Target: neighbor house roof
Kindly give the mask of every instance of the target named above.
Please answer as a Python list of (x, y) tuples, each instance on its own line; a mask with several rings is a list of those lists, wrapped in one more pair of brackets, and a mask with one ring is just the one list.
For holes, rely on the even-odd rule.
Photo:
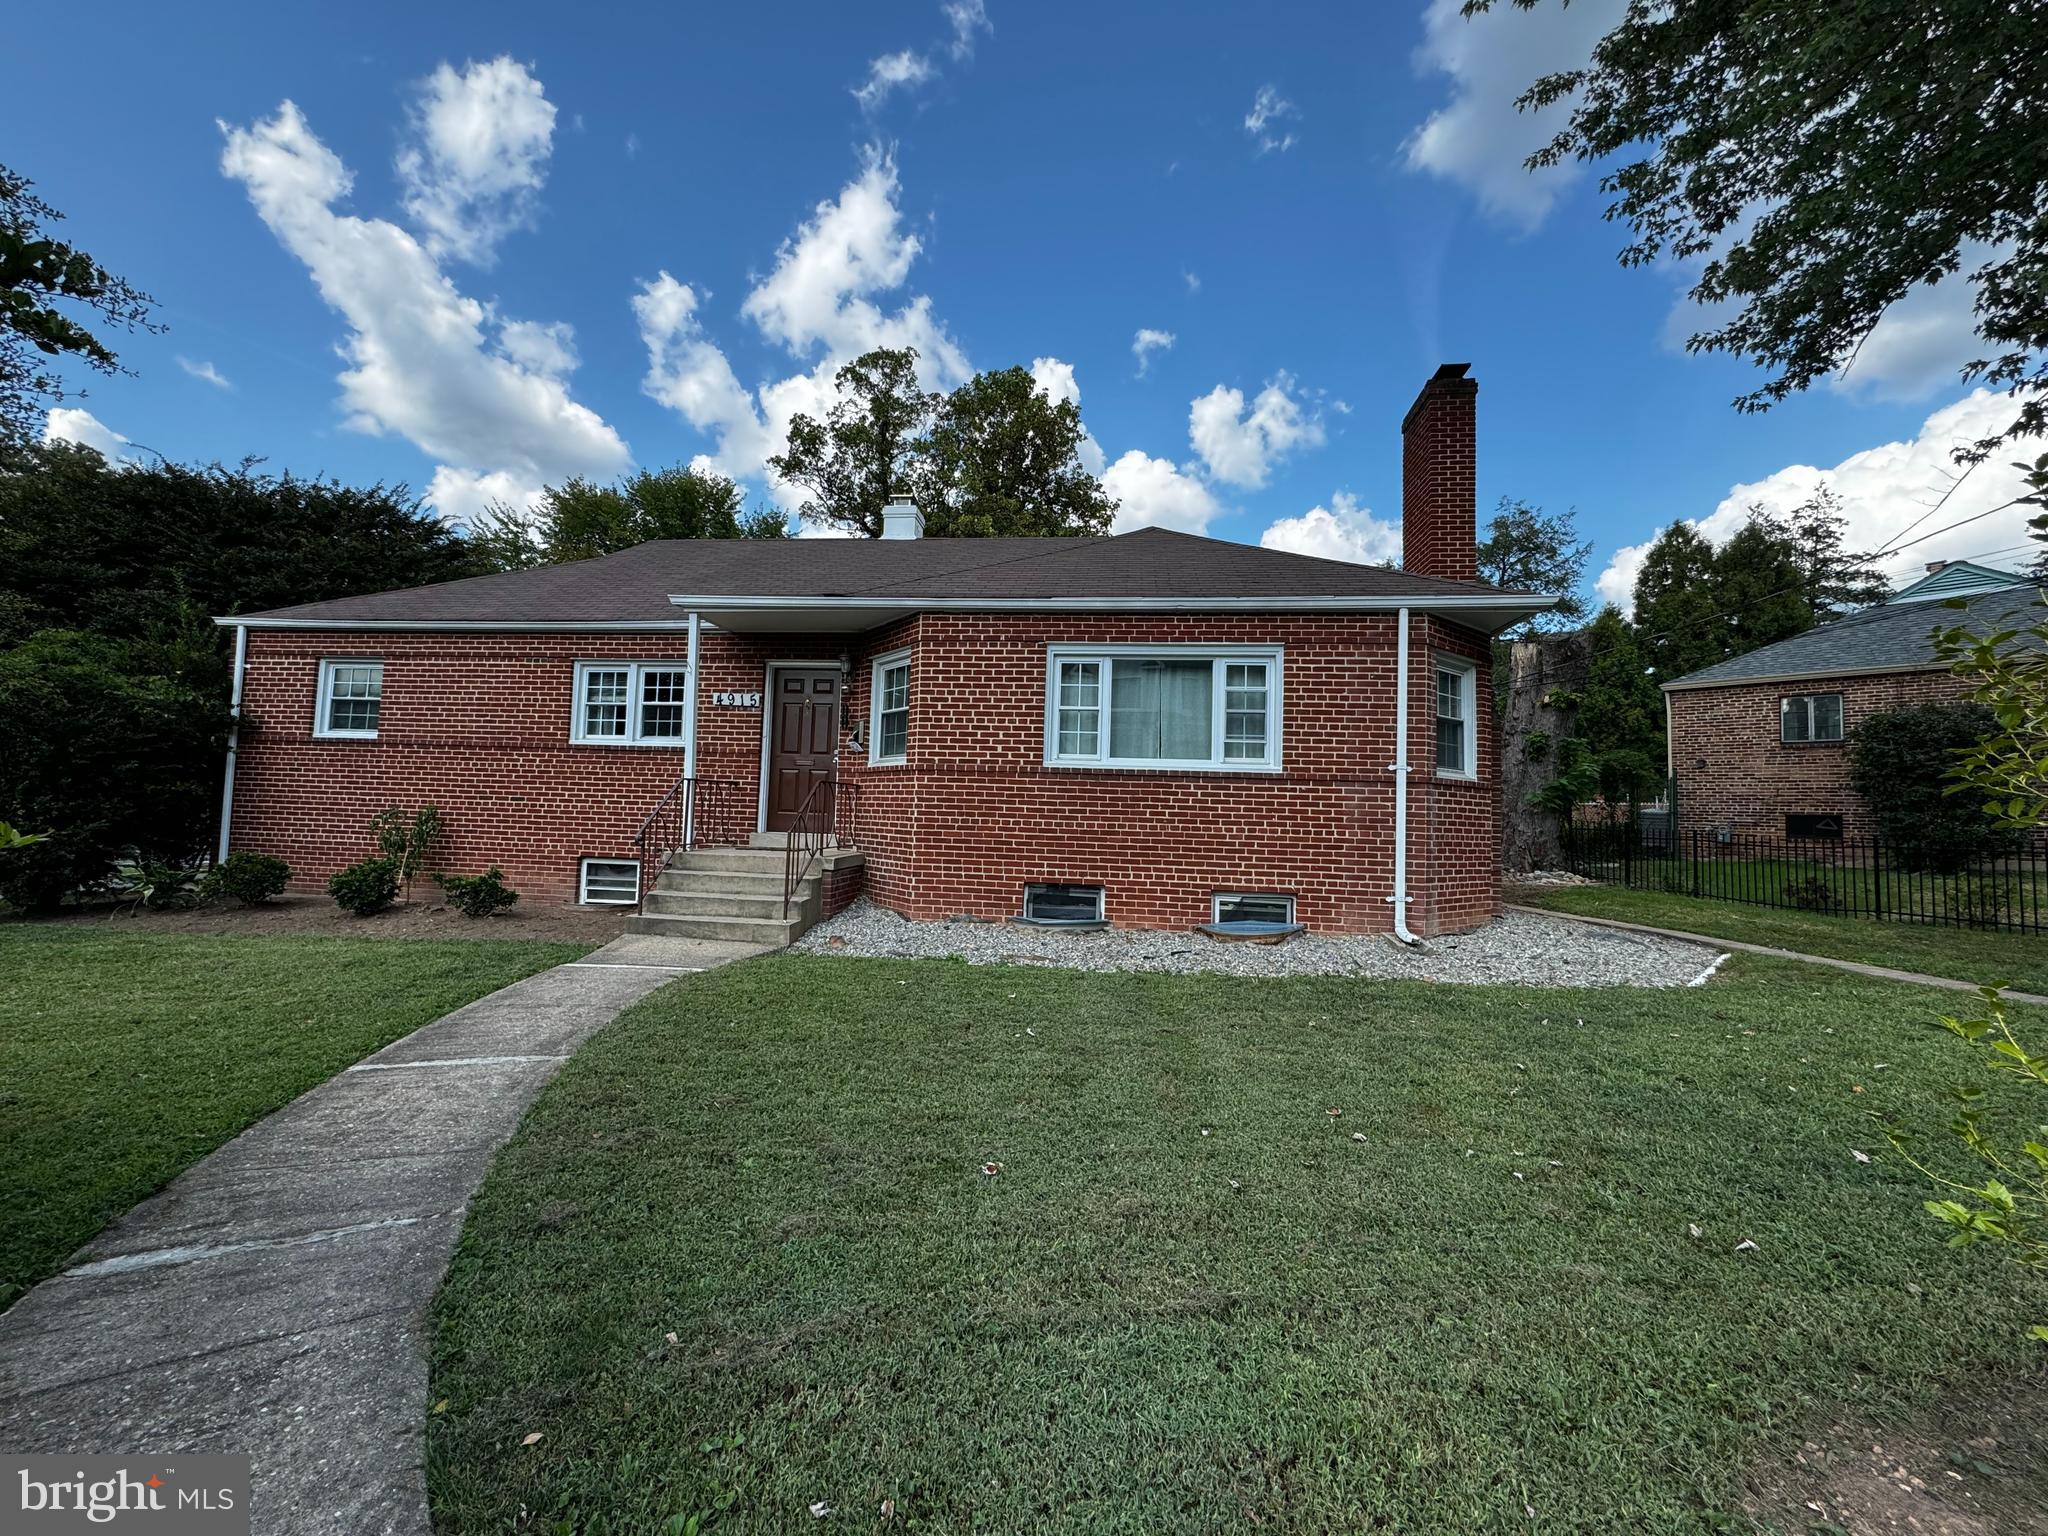
[(1942, 668), (1931, 639), (1933, 631), (1963, 625), (1981, 634), (2042, 624), (2042, 589), (2027, 583), (1959, 599), (1954, 607), (1916, 603), (1879, 605), (1663, 684), (1667, 692), (1849, 674)]
[(1928, 573), (1893, 594), (1887, 601), (1891, 603), (1924, 602), (2030, 584), (2031, 578), (2021, 574), (1990, 567), (1965, 560), (1946, 562), (1930, 568)]
[(694, 540), (655, 541), (596, 559), (222, 618), (219, 622), (283, 628), (669, 628), (684, 624), (693, 610), (720, 627), (848, 629), (884, 623), (903, 613), (934, 609), (1080, 608), (1143, 611), (1346, 610), (1406, 607), (1459, 616), (1475, 628), (1494, 631), (1555, 603), (1551, 598), (1148, 528), (1122, 535), (1090, 538)]

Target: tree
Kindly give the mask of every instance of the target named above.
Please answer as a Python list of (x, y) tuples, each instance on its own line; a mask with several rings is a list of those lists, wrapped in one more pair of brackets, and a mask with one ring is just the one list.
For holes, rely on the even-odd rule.
[[(2048, 133), (2048, 50), (2040, 46), (2041, 10), (2029, 0), (1962, 5), (1939, 0), (1786, 0), (1764, 7), (1738, 0), (1629, 0), (1623, 20), (1598, 43), (1588, 64), (1540, 77), (1518, 101), (1527, 110), (1569, 101), (1567, 124), (1528, 160), (1532, 170), (1572, 159), (1600, 163), (1608, 217), (1631, 227), (1624, 265), (1705, 259), (1690, 295), (1712, 316), (1687, 349), (1750, 358), (1771, 376), (1734, 403), (1758, 411), (1843, 370), (1883, 316), (1917, 288), (1966, 271), (1983, 355), (1963, 372), (2020, 397), (2009, 436), (2048, 431), (2048, 166), (2039, 149)], [(1466, 15), (1490, 9), (1495, 0), (1465, 0)]]
[(1808, 580), (1790, 540), (1771, 522), (1753, 517), (1714, 554), (1710, 600), (1724, 621), (1715, 628), (1727, 657), (1736, 656), (1802, 633), (1814, 626), (1815, 614), (1806, 597)]
[(364, 487), (264, 473), (252, 459), (239, 466), (111, 466), (91, 448), (61, 444), (17, 446), (0, 452), (0, 645), (48, 627), (132, 637), (156, 632), (188, 615), (230, 614), (470, 576), (485, 569), (459, 534), (425, 511), (405, 487)]
[(1614, 605), (1605, 605), (1589, 629), (1589, 654), (1576, 722), (1577, 733), (1591, 750), (1601, 793), (1611, 801), (1633, 802), (1654, 796), (1665, 780), (1665, 721), (1663, 696), (1632, 626)]
[(62, 219), (62, 214), (29, 191), (34, 182), (0, 164), (0, 439), (33, 440), (49, 405), (67, 397), (64, 387), (46, 360), (71, 356), (102, 375), (121, 372), (117, 354), (60, 305), (87, 311), (105, 323), (126, 330), (162, 331), (148, 319), (153, 299), (103, 268), (82, 250), (54, 238), (44, 226)]
[(1788, 544), (1804, 578), (1803, 594), (1808, 608), (1817, 621), (1826, 621), (1847, 611), (1886, 601), (1890, 594), (1890, 582), (1878, 571), (1874, 555), (1845, 549), (1847, 523), (1839, 497), (1823, 483), (1806, 502), (1781, 517), (1760, 505), (1751, 507), (1751, 517), (1766, 521)]
[(1982, 796), (1950, 794), (1950, 771), (1958, 758), (1991, 735), (1997, 724), (1992, 710), (1980, 702), (1969, 701), (1899, 707), (1867, 716), (1850, 731), (1848, 756), (1850, 785), (1869, 807), (1880, 837), (1913, 867), (1953, 873), (1973, 858), (2006, 847), (2012, 839), (1986, 811)]
[(1715, 602), (1713, 579), (1715, 556), (1711, 544), (1690, 524), (1679, 520), (1661, 532), (1645, 555), (1634, 586), (1634, 621), (1646, 659), (1660, 684), (1724, 659), (1726, 625)]
[(1515, 872), (1557, 867), (1561, 821), (1544, 793), (1559, 776), (1568, 743), (1576, 742), (1576, 717), (1591, 647), (1590, 632), (1584, 630), (1533, 634), (1496, 646), (1496, 675), (1505, 677), (1505, 695), (1501, 712), (1502, 868)]
[(744, 511), (744, 495), (731, 479), (707, 470), (678, 466), (660, 470), (639, 470), (611, 486), (599, 486), (578, 477), (545, 489), (530, 512), (495, 503), (470, 526), (469, 539), (481, 558), (495, 569), (508, 570), (598, 557), (652, 540), (787, 536), (786, 518), (777, 510)]
[(916, 492), (916, 454), (937, 408), (938, 397), (921, 389), (917, 381), (915, 348), (872, 350), (839, 369), (834, 377), (840, 395), (823, 423), (801, 412), (791, 419), (786, 450), (767, 461), (778, 476), (808, 493), (799, 514), (812, 523), (870, 537), (881, 536), (884, 508), (892, 496)]
[(1477, 554), (1480, 578), (1502, 589), (1563, 595), (1559, 606), (1529, 619), (1509, 633), (1516, 639), (1539, 631), (1573, 629), (1584, 619), (1585, 603), (1579, 592), (1592, 543), (1577, 541), (1573, 511), (1551, 515), (1526, 501), (1502, 496)]
[(930, 431), (918, 448), (917, 496), (927, 535), (960, 537), (1090, 535), (1107, 534), (1117, 505), (1078, 458), (1085, 436), (1077, 406), (1070, 400), (1051, 401), (1024, 368), (1016, 367), (976, 375), (939, 402)]

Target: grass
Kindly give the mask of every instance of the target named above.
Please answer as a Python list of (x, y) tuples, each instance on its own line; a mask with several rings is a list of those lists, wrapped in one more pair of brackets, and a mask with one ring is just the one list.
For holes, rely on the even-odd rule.
[(0, 926), (0, 1170), (0, 1307), (56, 1268), (105, 1224), (255, 1121), (356, 1060), (473, 998), (584, 952), (587, 946), (485, 941), (241, 938), (115, 934), (65, 927)]
[(1703, 990), (1528, 991), (1326, 980), (1267, 982), (775, 956), (671, 984), (591, 1042), (547, 1091), (485, 1181), (436, 1308), (428, 1460), (437, 1531), (578, 1533), (809, 1530), (819, 1500), (849, 1529), (873, 1528), (886, 1498), (905, 1530), (1084, 1530), (1711, 1531), (1739, 1504), (1745, 1467), (1839, 1413), (1902, 1410), (2025, 1350), (2016, 1330), (2048, 1304), (2042, 1285), (1988, 1253), (1943, 1248), (1910, 1172), (1888, 1165), (1867, 1110), (1898, 1108), (1929, 1124), (1948, 1118), (1933, 1085), (1961, 1067), (1962, 1047), (1924, 1023), (1952, 996), (1744, 957)]
[(1511, 901), (1560, 911), (1652, 925), (1914, 971), (1981, 984), (2001, 984), (2036, 993), (2048, 993), (2048, 936), (1907, 924), (1777, 909), (1747, 907), (1701, 898), (1603, 885), (1599, 886), (1520, 888), (1510, 894)]

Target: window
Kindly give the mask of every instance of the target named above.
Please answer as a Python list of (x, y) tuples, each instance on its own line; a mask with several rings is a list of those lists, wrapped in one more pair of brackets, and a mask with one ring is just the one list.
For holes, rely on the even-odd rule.
[(1047, 884), (1032, 884), (1025, 887), (1023, 917), (1028, 922), (1053, 924), (1066, 923), (1099, 923), (1104, 921), (1104, 892), (1102, 886)]
[(1790, 744), (1840, 742), (1843, 738), (1843, 713), (1842, 696), (1837, 693), (1781, 698), (1781, 741)]
[(687, 727), (688, 673), (684, 668), (668, 662), (644, 663), (579, 663), (576, 670), (576, 699), (572, 725), (572, 740), (580, 743), (667, 746), (681, 746)]
[(1054, 647), (1049, 655), (1046, 760), (1049, 765), (1192, 768), (1270, 771), (1280, 767), (1281, 653), (1277, 648)]
[(1295, 921), (1295, 904), (1293, 896), (1276, 894), (1219, 893), (1214, 894), (1212, 906), (1212, 920), (1219, 925), (1238, 923), (1273, 925), (1292, 925)]
[(641, 865), (638, 860), (613, 860), (586, 858), (580, 863), (579, 900), (585, 904), (618, 905), (634, 905), (639, 901)]
[(383, 669), (382, 661), (354, 659), (330, 659), (321, 661), (314, 735), (350, 739), (375, 739), (380, 718)]
[(1477, 778), (1476, 734), (1474, 702), (1476, 669), (1471, 663), (1440, 657), (1435, 664), (1435, 764), (1439, 776)]
[(1843, 834), (1842, 818), (1836, 813), (1785, 813), (1785, 835), (1788, 840), (1819, 840), (1840, 841)]
[(876, 658), (871, 668), (870, 731), (870, 762), (878, 764), (901, 764), (907, 759), (910, 683), (910, 657), (906, 650)]

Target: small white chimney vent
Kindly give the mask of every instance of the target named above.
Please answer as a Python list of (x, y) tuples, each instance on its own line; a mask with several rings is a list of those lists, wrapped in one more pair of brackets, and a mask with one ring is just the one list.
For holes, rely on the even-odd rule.
[(924, 520), (912, 497), (905, 493), (889, 497), (884, 509), (882, 539), (920, 539), (924, 534)]

